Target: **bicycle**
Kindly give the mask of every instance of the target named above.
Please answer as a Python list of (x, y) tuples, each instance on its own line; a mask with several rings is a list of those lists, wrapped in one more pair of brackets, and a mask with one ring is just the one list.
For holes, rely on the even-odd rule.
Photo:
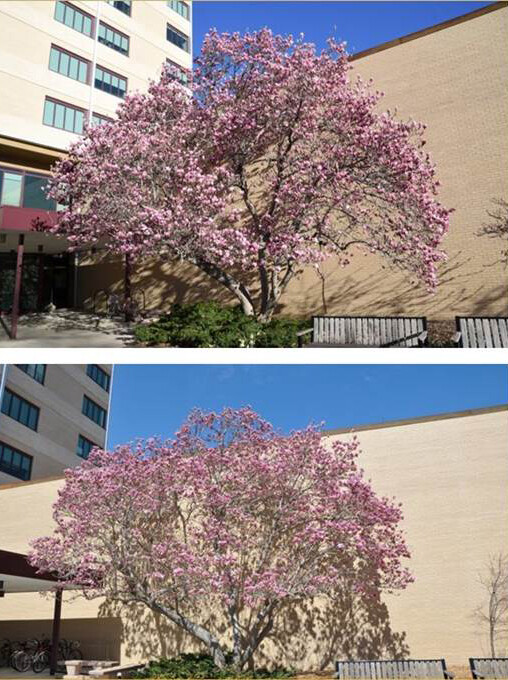
[(34, 673), (40, 673), (44, 671), (50, 664), (50, 660), (51, 644), (49, 639), (45, 638), (39, 643), (37, 651), (34, 654), (32, 658), (32, 669)]
[(139, 303), (132, 297), (125, 299), (116, 294), (109, 294), (107, 301), (107, 314), (110, 318), (127, 316), (132, 319), (140, 318), (141, 314), (141, 308)]
[(60, 657), (64, 660), (78, 660), (83, 659), (83, 655), (81, 650), (79, 641), (70, 641), (65, 639), (61, 639), (59, 643), (59, 653)]

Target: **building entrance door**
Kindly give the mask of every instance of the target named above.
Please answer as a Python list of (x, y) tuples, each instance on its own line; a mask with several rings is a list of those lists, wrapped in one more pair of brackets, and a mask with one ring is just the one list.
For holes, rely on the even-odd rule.
[[(69, 306), (70, 291), (69, 260), (68, 254), (49, 255), (37, 254), (24, 254), (23, 263), (20, 303), (20, 313), (24, 313), (44, 310), (51, 302), (58, 308)], [(11, 311), (13, 302), (16, 264), (16, 252), (0, 253), (0, 311), (6, 313)]]

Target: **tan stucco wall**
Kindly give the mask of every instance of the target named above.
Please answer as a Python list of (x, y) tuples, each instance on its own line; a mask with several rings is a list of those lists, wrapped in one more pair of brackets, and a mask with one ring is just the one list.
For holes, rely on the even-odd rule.
[[(324, 283), (315, 270), (309, 269), (291, 283), (281, 302), (279, 313), (289, 316), (308, 316), (314, 313), (398, 315), (403, 314), (427, 315), (430, 319), (450, 319), (457, 315), (508, 315), (508, 279), (506, 269), (500, 261), (502, 241), (476, 235), (482, 224), (489, 220), (487, 211), (492, 208), (492, 199), (508, 197), (508, 134), (508, 80), (508, 7), (497, 10), (353, 61), (354, 71), (365, 79), (372, 77), (376, 88), (385, 92), (382, 108), (397, 108), (400, 117), (420, 120), (428, 125), (426, 133), (427, 149), (437, 163), (441, 188), (440, 201), (453, 210), (450, 232), (443, 245), (450, 259), (441, 269), (439, 291), (434, 295), (427, 294), (424, 289), (410, 284), (407, 276), (381, 268), (387, 262), (373, 255), (356, 257), (348, 268), (339, 268), (333, 259), (322, 264)], [(135, 285), (145, 291), (148, 309), (167, 308), (171, 303), (201, 299), (231, 300), (226, 290), (191, 267), (146, 262), (139, 264), (140, 275)], [(121, 270), (108, 270), (103, 266), (82, 268), (80, 275), (80, 303), (89, 306), (92, 289), (107, 287), (121, 288)]]
[[(412, 554), (410, 565), (417, 581), (405, 591), (360, 610), (356, 618), (348, 618), (347, 593), (342, 602), (312, 602), (280, 617), (275, 640), (264, 644), (257, 662), (278, 662), (304, 669), (328, 667), (337, 656), (376, 657), (405, 653), (417, 658), (445, 657), (449, 664), (466, 665), (468, 656), (488, 654), (485, 632), (473, 624), (471, 612), (484, 598), (476, 578), (489, 554), (505, 549), (508, 524), (508, 409), (383, 427), (358, 432), (362, 450), (360, 461), (378, 494), (394, 495), (404, 506), (403, 528)], [(126, 662), (196, 648), (192, 641), (144, 608), (133, 608), (119, 612), (104, 602), (67, 601), (63, 606), (64, 629), (82, 641), (87, 655), (101, 650), (111, 658), (119, 653)], [(26, 552), (30, 539), (50, 532), (52, 524), (51, 510), (61, 479), (0, 489), (0, 549)], [(53, 603), (34, 594), (8, 595), (0, 603), (0, 636), (39, 634), (49, 628)], [(101, 621), (100, 635), (93, 636), (93, 620), (98, 614)], [(325, 435), (328, 442), (351, 434)]]

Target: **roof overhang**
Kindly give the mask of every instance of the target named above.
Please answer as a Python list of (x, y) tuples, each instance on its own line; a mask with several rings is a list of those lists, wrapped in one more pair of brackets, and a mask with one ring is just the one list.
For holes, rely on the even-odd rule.
[(4, 135), (0, 135), (0, 162), (19, 165), (20, 163), (27, 167), (38, 170), (44, 170), (49, 171), (54, 163), (68, 154), (64, 149), (58, 149), (10, 137)]
[(28, 561), (26, 555), (8, 551), (0, 550), (0, 596), (9, 593), (38, 592), (52, 590), (58, 582), (56, 575), (49, 573), (39, 574), (35, 568)]

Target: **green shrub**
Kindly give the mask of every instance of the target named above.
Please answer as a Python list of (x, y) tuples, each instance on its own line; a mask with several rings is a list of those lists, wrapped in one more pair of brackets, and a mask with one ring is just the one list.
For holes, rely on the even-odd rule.
[(265, 324), (260, 326), (259, 332), (256, 338), (255, 347), (297, 347), (298, 342), (297, 332), (308, 328), (310, 323), (307, 319), (302, 320), (282, 318), (276, 318)]
[[(249, 671), (236, 671), (231, 666), (221, 669), (215, 665), (211, 656), (206, 654), (181, 654), (177, 657), (168, 659), (162, 658), (156, 661), (151, 661), (147, 669), (137, 672), (134, 677), (141, 678), (166, 678), (171, 679), (184, 678), (202, 678), (219, 679), (236, 677), (237, 678), (287, 678), (295, 675), (294, 671), (282, 668), (276, 668), (270, 671), (265, 668)], [(231, 655), (229, 655), (229, 661), (231, 661)]]
[(215, 302), (201, 302), (194, 304), (183, 305), (177, 304), (172, 306), (171, 313), (150, 324), (138, 325), (135, 329), (135, 336), (138, 341), (148, 345), (167, 344), (171, 346), (186, 347), (289, 347), (297, 346), (297, 331), (308, 326), (308, 322), (289, 319), (272, 319), (268, 324), (261, 324), (252, 317), (245, 316), (240, 307), (222, 306)]

